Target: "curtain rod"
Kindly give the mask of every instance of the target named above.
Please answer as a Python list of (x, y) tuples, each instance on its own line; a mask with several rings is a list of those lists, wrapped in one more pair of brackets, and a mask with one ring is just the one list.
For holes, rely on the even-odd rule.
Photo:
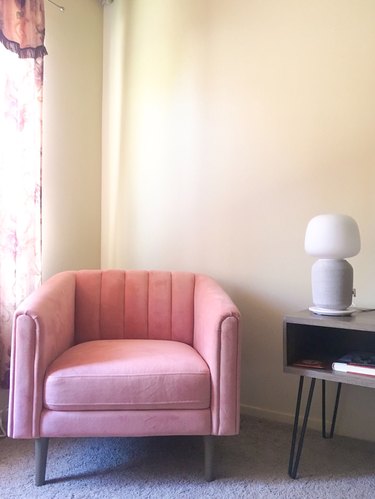
[(52, 0), (48, 0), (49, 2), (55, 6), (62, 12), (66, 11), (64, 10), (66, 9), (62, 6), (56, 3)]

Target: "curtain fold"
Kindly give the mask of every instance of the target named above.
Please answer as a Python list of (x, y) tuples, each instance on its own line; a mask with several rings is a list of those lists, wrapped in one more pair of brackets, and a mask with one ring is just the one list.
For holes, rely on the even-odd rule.
[(20, 58), (35, 58), (42, 57), (48, 53), (44, 45), (45, 27), (44, 0), (0, 0), (0, 40), (7, 49), (17, 53)]
[(20, 302), (40, 284), (41, 278), (41, 168), (42, 134), (43, 57), (46, 53), (44, 45), (44, 4), (42, 0), (0, 0), (0, 81), (0, 272), (0, 375), (1, 385), (6, 388), (8, 383), (10, 344), (13, 313)]

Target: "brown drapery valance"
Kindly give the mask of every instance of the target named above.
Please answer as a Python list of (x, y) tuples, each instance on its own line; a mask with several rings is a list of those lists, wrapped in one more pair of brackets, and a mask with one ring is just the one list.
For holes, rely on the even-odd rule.
[(18, 54), (19, 58), (35, 58), (42, 57), (48, 53), (44, 45), (45, 27), (44, 0), (0, 0), (0, 42), (8, 49)]

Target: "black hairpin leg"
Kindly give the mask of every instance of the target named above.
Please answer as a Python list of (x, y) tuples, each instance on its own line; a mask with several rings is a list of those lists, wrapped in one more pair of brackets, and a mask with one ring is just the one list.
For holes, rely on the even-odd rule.
[(333, 438), (336, 421), (339, 403), (341, 390), (341, 383), (338, 383), (335, 402), (332, 420), (331, 424), (331, 428), (329, 433), (327, 436), (326, 429), (326, 412), (325, 408), (326, 394), (325, 380), (322, 380), (322, 434), (323, 438), (329, 439)]
[(313, 396), (316, 379), (312, 377), (309, 391), (302, 425), (296, 452), (296, 445), (298, 429), (299, 417), (302, 395), (304, 378), (302, 375), (300, 379), (296, 406), (292, 440), (289, 463), (288, 473), (291, 478), (295, 479), (297, 475), (298, 467), (302, 451), (304, 438), (306, 429)]

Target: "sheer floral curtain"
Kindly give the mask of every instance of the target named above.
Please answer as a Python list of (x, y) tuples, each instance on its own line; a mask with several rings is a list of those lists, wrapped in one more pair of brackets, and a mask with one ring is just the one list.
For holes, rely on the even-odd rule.
[(41, 276), (41, 144), (43, 69), (43, 58), (46, 53), (44, 45), (44, 0), (0, 0), (0, 248), (0, 377), (2, 386), (7, 387), (8, 383), (10, 339), (13, 313), (18, 304), (39, 284)]

